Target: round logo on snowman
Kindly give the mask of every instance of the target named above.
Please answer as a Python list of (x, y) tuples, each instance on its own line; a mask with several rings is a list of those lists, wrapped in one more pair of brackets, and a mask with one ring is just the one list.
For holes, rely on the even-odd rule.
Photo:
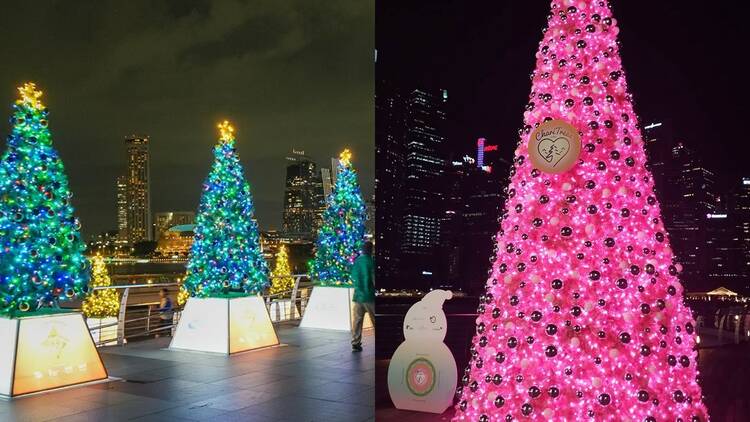
[(566, 172), (576, 164), (581, 150), (581, 141), (577, 128), (562, 120), (551, 120), (541, 124), (531, 133), (528, 144), (528, 151), (529, 157), (534, 167), (547, 173), (558, 174)]
[(408, 367), (406, 373), (406, 384), (411, 393), (420, 397), (428, 395), (434, 388), (436, 381), (436, 375), (434, 366), (429, 360), (422, 358), (417, 358)]

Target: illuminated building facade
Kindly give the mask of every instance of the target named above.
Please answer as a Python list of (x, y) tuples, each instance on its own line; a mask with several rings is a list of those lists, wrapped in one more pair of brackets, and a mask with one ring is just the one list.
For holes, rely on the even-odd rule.
[(715, 214), (719, 196), (716, 191), (714, 172), (706, 169), (696, 152), (681, 143), (677, 143), (672, 149), (672, 157), (666, 172), (669, 187), (664, 192), (669, 205), (665, 208), (663, 218), (671, 240), (671, 244), (678, 260), (683, 265), (682, 279), (688, 286), (690, 290), (699, 290), (712, 285), (706, 284), (705, 269), (701, 264), (701, 255), (707, 253), (708, 247), (706, 243), (706, 215)]
[(286, 180), (286, 187), (284, 197), (283, 230), (286, 235), (296, 239), (313, 240), (322, 221), (322, 214), (325, 205), (322, 175), (314, 161), (305, 155), (303, 151), (293, 151), (291, 156), (287, 157)]
[(386, 289), (437, 285), (441, 277), (440, 253), (442, 208), (445, 188), (443, 179), (446, 163), (442, 153), (446, 137), (446, 125), (447, 91), (417, 89), (407, 92), (391, 87), (387, 81), (378, 81), (376, 102), (376, 167), (380, 169), (376, 178), (377, 234), (376, 263), (381, 285)]
[(706, 215), (705, 236), (705, 248), (700, 258), (701, 266), (704, 270), (709, 286), (725, 286), (732, 290), (740, 291), (744, 293), (750, 291), (744, 245), (740, 238), (741, 231), (738, 216), (734, 211), (721, 209), (715, 213)]
[(376, 113), (375, 126), (375, 155), (376, 165), (375, 196), (377, 212), (375, 216), (377, 230), (376, 235), (375, 262), (379, 286), (390, 288), (400, 287), (399, 283), (400, 247), (399, 247), (402, 219), (403, 203), (404, 170), (403, 138), (405, 130), (404, 120), (405, 116), (405, 104), (399, 90), (393, 88), (387, 81), (378, 80), (375, 102)]
[(260, 231), (260, 242), (263, 255), (267, 262), (273, 262), (281, 244), (287, 243), (287, 240), (281, 232), (274, 230)]
[(165, 231), (160, 237), (157, 243), (156, 254), (164, 257), (179, 258), (184, 258), (188, 257), (194, 238), (194, 234), (195, 224), (184, 224), (174, 226)]
[(116, 256), (115, 257), (129, 256), (132, 250), (132, 249), (125, 240), (121, 239), (119, 230), (114, 230), (112, 231), (103, 232), (97, 235), (88, 242), (88, 247), (87, 254), (91, 255), (100, 254), (106, 257)]
[(743, 264), (749, 276), (750, 274), (750, 177), (743, 177), (733, 196), (734, 200), (732, 209), (737, 216), (738, 232), (738, 236), (743, 248)]
[(333, 188), (333, 181), (332, 172), (330, 168), (323, 167), (321, 170), (321, 174), (323, 190), (324, 200), (329, 197), (332, 192)]
[(503, 187), (507, 185), (504, 168), (510, 167), (510, 163), (502, 159), (497, 152), (497, 145), (487, 145), (485, 138), (480, 138), (477, 145), (476, 157), (465, 156), (457, 160), (451, 160), (446, 170), (446, 196), (444, 214), (442, 221), (441, 239), (443, 274), (441, 287), (474, 295), (482, 294), (493, 255), (494, 239), (500, 227), (499, 221), (505, 198)]
[(131, 244), (146, 240), (151, 240), (151, 209), (149, 155), (149, 138), (132, 136), (125, 139), (127, 152), (126, 189), (127, 215), (127, 239)]
[(167, 230), (174, 226), (194, 224), (195, 222), (195, 213), (191, 211), (172, 211), (170, 212), (159, 212), (154, 214), (154, 240), (158, 241)]
[(704, 291), (717, 287), (709, 276), (711, 265), (710, 256), (715, 254), (714, 248), (723, 242), (723, 238), (728, 232), (723, 229), (719, 218), (707, 218), (708, 215), (723, 215), (717, 209), (721, 204), (714, 172), (705, 167), (701, 158), (695, 151), (682, 142), (674, 142), (670, 122), (654, 122), (644, 126), (643, 134), (649, 159), (649, 166), (655, 181), (657, 197), (661, 206), (662, 216), (676, 259), (683, 267), (680, 277), (682, 281), (690, 291)]
[(442, 178), (445, 172), (446, 162), (442, 150), (446, 137), (446, 116), (447, 90), (414, 90), (405, 97), (407, 111), (405, 119), (404, 150), (405, 155), (404, 206), (401, 239), (402, 268), (400, 272), (406, 276), (421, 280), (421, 285), (428, 286), (440, 282), (440, 265), (439, 252), (442, 212), (440, 205), (444, 198), (444, 184)]
[(128, 218), (127, 195), (127, 178), (124, 176), (119, 176), (116, 181), (116, 195), (117, 215), (117, 227), (118, 237), (123, 241), (127, 241), (128, 236), (127, 225)]

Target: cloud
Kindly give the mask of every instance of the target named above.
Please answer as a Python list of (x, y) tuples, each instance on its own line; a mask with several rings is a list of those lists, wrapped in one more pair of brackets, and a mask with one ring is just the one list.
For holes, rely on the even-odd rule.
[(0, 41), (0, 57), (8, 58), (0, 70), (0, 92), (9, 105), (15, 94), (12, 88), (25, 79), (36, 79), (43, 88), (52, 113), (50, 124), (56, 144), (65, 162), (76, 199), (74, 203), (89, 235), (115, 226), (114, 179), (124, 167), (125, 153), (122, 138), (131, 133), (148, 134), (152, 141), (152, 167), (153, 211), (195, 208), (216, 137), (214, 125), (219, 118), (231, 118), (238, 128), (238, 147), (257, 201), (258, 218), (262, 227), (279, 226), (284, 182), (284, 157), (292, 148), (303, 149), (324, 165), (345, 146), (353, 148), (365, 192), (371, 193), (374, 178), (373, 91), (374, 5), (372, 1), (189, 1), (105, 1), (22, 2), (0, 8), (0, 23), (8, 35)]

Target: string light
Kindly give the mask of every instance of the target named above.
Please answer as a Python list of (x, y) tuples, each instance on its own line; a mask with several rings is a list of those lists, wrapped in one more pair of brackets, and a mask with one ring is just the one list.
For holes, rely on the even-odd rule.
[(345, 166), (350, 166), (351, 162), (352, 154), (350, 150), (348, 149), (344, 149), (340, 154), (339, 160), (342, 165)]
[(184, 287), (193, 296), (204, 297), (219, 296), (230, 292), (261, 293), (268, 285), (268, 271), (266, 262), (261, 253), (258, 227), (254, 217), (254, 208), (251, 193), (235, 148), (234, 129), (227, 120), (218, 125), (220, 137), (219, 142), (214, 148), (215, 159), (210, 173), (203, 186), (203, 192), (196, 221), (195, 239), (191, 248)]
[(292, 290), (294, 286), (294, 280), (291, 276), (291, 272), (286, 245), (282, 244), (279, 248), (279, 250), (276, 256), (276, 261), (274, 269), (272, 273), (273, 276), (272, 283), (269, 293), (273, 295)]
[(228, 120), (224, 120), (224, 121), (218, 124), (217, 126), (219, 130), (220, 134), (220, 140), (225, 142), (234, 141), (234, 131), (235, 131), (234, 127), (230, 124)]
[(310, 263), (310, 271), (313, 279), (323, 286), (351, 287), (352, 283), (350, 276), (350, 269), (363, 244), (365, 230), (366, 210), (357, 181), (357, 175), (351, 164), (351, 152), (346, 148), (340, 155), (335, 186), (327, 199), (327, 207), (323, 215), (323, 223), (319, 231), (314, 258)]
[(42, 92), (31, 81), (18, 89), (20, 98), (15, 102), (11, 119), (13, 127), (8, 140), (7, 149), (0, 159), (0, 313), (30, 312), (45, 306), (56, 306), (58, 300), (69, 300), (85, 293), (90, 276), (88, 260), (83, 255), (85, 245), (80, 236), (80, 224), (71, 205), (71, 196), (63, 164), (52, 144), (51, 134), (48, 128), (48, 112), (41, 101)]
[(180, 285), (177, 297), (177, 302), (178, 306), (182, 306), (185, 305), (190, 296), (190, 294), (186, 287), (184, 285)]
[[(114, 317), (118, 315), (120, 304), (119, 295), (115, 289), (101, 289), (91, 291), (82, 303), (82, 311), (87, 318), (97, 318)], [(91, 259), (92, 269), (92, 280), (90, 281), (89, 288), (100, 287), (107, 287), (111, 285), (111, 281), (103, 257), (98, 254)]]
[[(706, 421), (708, 417), (697, 381), (695, 323), (682, 301), (683, 289), (678, 279), (679, 270), (665, 233), (651, 175), (647, 169), (643, 142), (621, 64), (616, 38), (618, 29), (607, 2), (554, 0), (532, 77), (532, 89), (511, 174), (505, 213), (498, 234), (496, 259), (480, 303), (470, 362), (459, 385), (459, 399), (454, 420), (477, 422), (511, 420)], [(579, 130), (583, 146), (578, 163), (565, 173), (551, 174), (535, 169), (528, 158), (529, 136), (540, 123), (551, 119), (564, 120)]]
[(17, 88), (21, 97), (16, 101), (17, 105), (35, 109), (37, 110), (41, 110), (45, 108), (40, 99), (43, 93), (43, 92), (37, 89), (35, 83), (31, 82), (27, 82), (22, 86)]

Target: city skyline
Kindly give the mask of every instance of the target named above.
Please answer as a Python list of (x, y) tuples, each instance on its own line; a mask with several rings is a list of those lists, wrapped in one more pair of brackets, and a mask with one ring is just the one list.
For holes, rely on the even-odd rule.
[[(197, 210), (201, 187), (211, 164), (211, 150), (216, 141), (215, 122), (230, 118), (237, 126), (237, 147), (254, 194), (259, 224), (265, 229), (281, 229), (284, 183), (284, 160), (291, 147), (304, 150), (321, 164), (347, 147), (352, 150), (364, 193), (371, 194), (374, 172), (372, 140), (373, 34), (356, 28), (372, 26), (371, 4), (338, 3), (310, 4), (301, 7), (264, 2), (250, 4), (196, 1), (151, 4), (146, 2), (57, 4), (47, 9), (20, 3), (0, 15), (0, 21), (9, 33), (25, 33), (13, 43), (4, 43), (0, 49), (4, 57), (25, 57), (21, 60), (9, 61), (0, 69), (0, 98), (8, 115), (18, 86), (26, 80), (35, 80), (47, 99), (54, 144), (64, 161), (74, 195), (72, 202), (86, 238), (116, 227), (116, 179), (127, 162), (122, 143), (123, 137), (135, 132), (150, 138), (152, 211)], [(28, 16), (33, 16), (34, 31), (28, 31)], [(3, 137), (10, 132), (8, 123), (0, 127)]]
[[(523, 110), (529, 95), (529, 74), (534, 70), (534, 56), (528, 52), (536, 50), (549, 8), (548, 2), (505, 2), (477, 1), (469, 8), (460, 0), (445, 0), (440, 2), (382, 3), (376, 9), (376, 21), (390, 29), (376, 31), (376, 78), (410, 89), (448, 89), (451, 123), (446, 143), (452, 149), (470, 152), (472, 144), (482, 137), (498, 145), (500, 156), (510, 160), (518, 142)], [(733, 79), (737, 72), (735, 54), (744, 49), (740, 32), (742, 14), (731, 14), (717, 8), (675, 7), (670, 2), (614, 1), (612, 6), (620, 24), (623, 64), (642, 124), (654, 121), (671, 122), (676, 138), (695, 148), (712, 168), (722, 169), (718, 183), (729, 184), (747, 174), (742, 174), (744, 163), (735, 157), (750, 155), (750, 145), (738, 138), (736, 125), (744, 120), (747, 85), (735, 83)], [(717, 22), (698, 32), (691, 29), (708, 23)], [(419, 21), (421, 31), (414, 31), (414, 21)]]
[[(378, 270), (387, 275), (385, 289), (428, 289), (443, 286), (477, 295), (486, 281), (496, 234), (500, 227), (497, 221), (505, 205), (504, 180), (511, 168), (510, 162), (518, 143), (524, 105), (529, 101), (528, 75), (532, 71), (538, 31), (544, 24), (546, 4), (493, 4), (480, 2), (471, 10), (452, 0), (438, 3), (381, 4), (376, 11), (378, 21), (388, 26), (389, 31), (377, 31), (376, 94), (376, 149), (378, 197)], [(650, 32), (638, 31), (637, 25), (651, 23), (655, 16), (638, 14), (638, 8), (620, 2), (613, 6), (621, 20), (622, 58), (649, 154), (656, 148), (667, 152), (654, 155), (649, 162), (664, 217), (678, 259), (684, 263), (683, 281), (691, 291), (704, 291), (723, 285), (737, 291), (750, 291), (745, 281), (748, 271), (749, 242), (740, 243), (742, 217), (749, 221), (748, 214), (729, 208), (726, 220), (714, 213), (724, 201), (733, 202), (742, 179), (750, 175), (736, 156), (749, 148), (719, 122), (739, 120), (742, 98), (729, 90), (707, 90), (699, 83), (709, 70), (704, 62), (695, 64), (680, 45), (667, 50), (683, 30), (658, 28), (659, 40)], [(412, 125), (409, 120), (422, 113), (408, 100), (426, 91), (436, 98), (445, 93), (443, 125), (436, 124), (437, 115), (421, 116)], [(417, 175), (432, 164), (409, 163), (427, 152), (434, 163), (442, 162), (440, 181), (420, 190), (410, 203), (407, 184), (429, 185), (426, 178)], [(436, 234), (410, 228), (406, 213), (422, 204), (422, 220), (430, 212), (436, 216)], [(677, 87), (675, 80), (696, 88), (694, 93), (723, 106), (697, 108), (682, 95), (670, 95)], [(439, 247), (422, 251), (422, 260), (415, 260), (407, 249), (410, 232), (422, 240), (439, 239)], [(733, 66), (728, 56), (716, 57), (713, 44), (698, 44), (691, 53), (719, 59), (712, 63), (716, 68), (730, 70)], [(691, 22), (700, 19), (695, 11), (671, 10), (659, 4), (659, 11)], [(464, 159), (489, 162), (492, 175), (471, 169)], [(426, 134), (440, 146), (431, 148), (419, 138)], [(414, 19), (418, 19), (424, 30), (413, 32)], [(508, 26), (498, 25), (508, 17), (514, 17)], [(733, 40), (719, 48), (730, 49)], [(718, 136), (717, 142), (704, 142)], [(414, 104), (429, 104), (429, 99)]]

